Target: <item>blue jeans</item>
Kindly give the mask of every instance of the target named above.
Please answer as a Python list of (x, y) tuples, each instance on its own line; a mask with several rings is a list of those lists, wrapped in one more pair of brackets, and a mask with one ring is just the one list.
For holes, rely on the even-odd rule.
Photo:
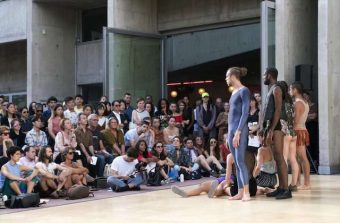
[(143, 180), (142, 176), (139, 174), (137, 174), (134, 178), (130, 178), (130, 179), (126, 181), (113, 176), (108, 177), (107, 182), (108, 182), (108, 186), (110, 187), (114, 186), (118, 186), (120, 188), (126, 187), (129, 184), (134, 186), (138, 186), (142, 184)]
[(109, 154), (98, 153), (95, 155), (98, 159), (97, 160), (97, 177), (103, 177), (103, 175), (106, 163), (107, 164), (111, 164), (114, 158), (113, 155)]

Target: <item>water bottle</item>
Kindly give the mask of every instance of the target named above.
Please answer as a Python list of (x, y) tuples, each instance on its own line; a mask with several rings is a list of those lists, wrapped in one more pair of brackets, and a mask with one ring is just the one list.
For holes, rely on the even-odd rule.
[(184, 182), (184, 174), (180, 174), (180, 182)]

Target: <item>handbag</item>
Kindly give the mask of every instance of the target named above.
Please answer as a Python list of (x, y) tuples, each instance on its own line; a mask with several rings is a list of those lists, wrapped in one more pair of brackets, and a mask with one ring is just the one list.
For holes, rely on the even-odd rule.
[(161, 183), (162, 177), (160, 173), (160, 168), (161, 167), (157, 166), (155, 167), (151, 170), (150, 170), (148, 174), (147, 185), (150, 186), (161, 186)]
[(10, 208), (24, 208), (35, 207), (39, 207), (40, 201), (40, 197), (38, 193), (30, 193), (26, 194), (23, 194), (15, 196), (13, 194), (10, 199), (5, 202), (5, 205)]
[(91, 192), (90, 192), (89, 188), (83, 185), (79, 185), (77, 184), (68, 189), (67, 196), (66, 200), (73, 200), (85, 198), (90, 196), (91, 194), (94, 198), (94, 194)]

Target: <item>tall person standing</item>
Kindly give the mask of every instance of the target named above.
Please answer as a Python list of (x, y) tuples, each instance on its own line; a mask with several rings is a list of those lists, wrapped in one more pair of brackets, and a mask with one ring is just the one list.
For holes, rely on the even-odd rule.
[(283, 154), (283, 147), (284, 135), (280, 121), (281, 116), (282, 112), (285, 112), (283, 106), (283, 94), (281, 88), (277, 84), (278, 72), (276, 68), (267, 68), (263, 76), (265, 86), (267, 84), (269, 89), (265, 101), (265, 105), (263, 109), (263, 117), (261, 120), (264, 122), (260, 126), (261, 130), (265, 130), (265, 136), (264, 145), (271, 146), (275, 161), (276, 161), (278, 175), (279, 181), (279, 186), (276, 190), (272, 192), (267, 194), (267, 197), (276, 197), (276, 199), (283, 199), (292, 198), (291, 192), (288, 188), (288, 172), (286, 163)]
[(229, 125), (228, 130), (228, 143), (235, 161), (237, 174), (238, 192), (235, 196), (231, 197), (230, 200), (237, 200), (248, 201), (250, 200), (249, 187), (249, 178), (248, 169), (245, 162), (245, 156), (248, 143), (248, 135), (249, 133), (247, 123), (250, 105), (250, 92), (248, 88), (243, 85), (240, 80), (243, 77), (247, 74), (247, 68), (233, 67), (228, 69), (226, 76), (227, 85), (234, 88), (232, 95), (229, 102), (230, 106), (228, 121)]

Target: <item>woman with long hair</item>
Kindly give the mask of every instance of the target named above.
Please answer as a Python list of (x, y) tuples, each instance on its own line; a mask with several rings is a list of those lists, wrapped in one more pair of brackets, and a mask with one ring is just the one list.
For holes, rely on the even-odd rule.
[(249, 132), (247, 124), (247, 119), (249, 114), (250, 102), (250, 93), (249, 89), (242, 84), (240, 80), (248, 73), (246, 68), (233, 67), (229, 68), (226, 74), (226, 81), (228, 86), (232, 86), (234, 89), (231, 97), (229, 102), (230, 104), (230, 110), (228, 120), (229, 125), (228, 130), (228, 143), (232, 153), (235, 160), (237, 175), (238, 189), (238, 194), (230, 198), (230, 200), (237, 200), (248, 201), (250, 200), (249, 187), (249, 178), (248, 169), (245, 162), (245, 156), (248, 143), (248, 138)]
[(143, 98), (139, 98), (137, 101), (137, 107), (132, 113), (132, 124), (130, 129), (133, 128), (135, 128), (137, 126), (141, 126), (142, 124), (143, 119), (146, 117), (150, 117), (150, 115), (145, 109), (145, 100)]
[(64, 117), (64, 112), (63, 107), (61, 104), (57, 104), (53, 109), (53, 110), (52, 114), (48, 121), (48, 132), (50, 137), (49, 138), (49, 145), (52, 147), (54, 147), (55, 143), (55, 139), (58, 132), (60, 132), (60, 123), (61, 121)]
[(152, 102), (146, 102), (145, 105), (145, 109), (149, 114), (151, 118), (155, 116), (155, 107)]
[(168, 125), (168, 119), (170, 118), (171, 114), (171, 112), (169, 110), (169, 103), (167, 99), (163, 98), (162, 98), (158, 101), (157, 108), (157, 113), (156, 111), (155, 116), (160, 118), (161, 124), (161, 128), (163, 129), (167, 127)]
[(154, 132), (155, 137), (155, 141), (158, 142), (164, 142), (164, 138), (163, 131), (161, 128), (160, 124), (160, 120), (159, 117), (153, 117), (152, 120), (151, 130)]
[(283, 96), (283, 104), (285, 117), (281, 117), (281, 123), (285, 127), (283, 128), (284, 132), (283, 151), (283, 155), (285, 160), (287, 164), (290, 163), (292, 175), (291, 183), (288, 188), (293, 192), (297, 192), (297, 184), (299, 171), (299, 167), (296, 156), (297, 155), (296, 150), (296, 142), (297, 138), (296, 133), (294, 129), (294, 107), (292, 98), (289, 94), (289, 89), (288, 84), (284, 81), (277, 81), (277, 85), (281, 88)]
[(190, 109), (188, 109), (187, 105), (183, 100), (179, 100), (177, 103), (178, 109), (179, 109), (179, 113), (182, 115), (183, 121), (183, 134), (184, 136), (188, 136), (192, 135), (193, 128), (192, 130), (193, 124), (193, 117), (192, 110)]
[(108, 122), (107, 116), (106, 118), (105, 113), (106, 107), (103, 103), (99, 103), (101, 104), (98, 104), (96, 108), (95, 113), (97, 115), (98, 119), (98, 126), (99, 126), (101, 130), (105, 129), (106, 126)]
[(61, 129), (57, 134), (55, 138), (55, 144), (53, 157), (56, 162), (57, 163), (61, 163), (61, 157), (59, 154), (63, 152), (66, 147), (71, 147), (76, 148), (77, 146), (76, 135), (74, 134), (74, 130), (72, 124), (70, 120), (66, 118), (65, 118), (61, 120), (60, 125), (60, 129)]
[(228, 120), (228, 116), (229, 110), (230, 107), (228, 102), (225, 102), (224, 105), (224, 111), (220, 112), (218, 116), (217, 117), (215, 127), (218, 128), (218, 142), (221, 144), (223, 144), (224, 136), (224, 134), (226, 134), (228, 130), (228, 122), (225, 120)]
[(151, 152), (153, 156), (157, 158), (158, 160), (156, 163), (157, 166), (160, 167), (160, 173), (162, 177), (163, 178), (161, 182), (162, 184), (166, 184), (171, 183), (171, 180), (168, 174), (169, 174), (170, 170), (174, 165), (174, 164), (171, 159), (169, 159), (165, 151), (165, 148), (163, 143), (161, 142), (156, 142)]
[(219, 160), (220, 160), (222, 155), (219, 146), (218, 142), (216, 138), (213, 137), (209, 139), (209, 145), (204, 151), (204, 155), (206, 159), (208, 164), (211, 165), (215, 166), (218, 171), (222, 174), (225, 174), (225, 170), (221, 164)]
[(7, 126), (11, 128), (11, 121), (16, 118), (17, 118), (15, 112), (16, 114), (16, 109), (14, 103), (8, 103), (6, 107), (7, 109), (5, 116), (4, 115), (1, 119), (1, 125), (3, 125)]
[(175, 117), (170, 117), (168, 124), (168, 128), (167, 126), (163, 131), (163, 137), (165, 144), (169, 145), (172, 144), (172, 141), (175, 136), (179, 136), (180, 135), (179, 130), (176, 126), (176, 124)]
[(11, 122), (11, 127), (12, 125), (10, 132), (10, 137), (13, 141), (14, 145), (19, 147), (22, 148), (25, 144), (25, 140), (26, 134), (21, 131), (21, 125), (19, 120), (17, 119), (13, 119)]
[(63, 162), (60, 164), (61, 166), (72, 170), (72, 174), (67, 177), (64, 187), (65, 189), (69, 189), (72, 185), (76, 184), (81, 185), (87, 185), (86, 176), (89, 172), (88, 169), (82, 166), (78, 163), (73, 161), (74, 159), (75, 153), (75, 149), (71, 147), (66, 147), (63, 152), (62, 154), (62, 158)]

